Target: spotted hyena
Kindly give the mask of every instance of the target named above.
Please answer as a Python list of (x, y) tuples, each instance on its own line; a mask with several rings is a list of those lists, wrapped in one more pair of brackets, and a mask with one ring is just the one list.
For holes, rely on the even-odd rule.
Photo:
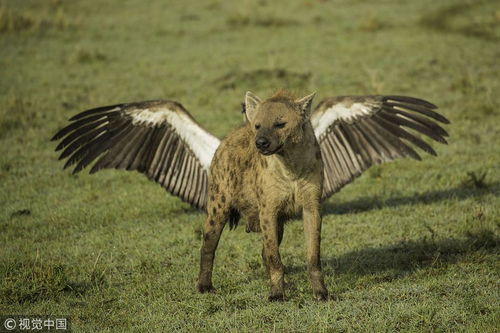
[(245, 99), (247, 123), (229, 134), (221, 143), (216, 152), (210, 167), (207, 209), (208, 214), (205, 222), (198, 287), (199, 292), (213, 291), (212, 276), (214, 256), (224, 226), (229, 222), (231, 227), (235, 226), (241, 216), (246, 217), (247, 231), (262, 232), (262, 259), (270, 277), (271, 287), (269, 300), (284, 300), (284, 270), (279, 251), (279, 247), (282, 240), (285, 220), (302, 214), (306, 240), (308, 269), (314, 295), (319, 300), (327, 300), (328, 294), (322, 277), (320, 258), (321, 218), (320, 211), (323, 177), (323, 164), (319, 147), (309, 118), (313, 94), (298, 99), (286, 91), (279, 91), (271, 97), (263, 101), (248, 91)]

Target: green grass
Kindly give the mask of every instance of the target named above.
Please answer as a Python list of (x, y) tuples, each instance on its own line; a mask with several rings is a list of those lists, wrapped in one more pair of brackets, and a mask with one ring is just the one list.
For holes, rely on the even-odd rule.
[[(499, 287), (500, 153), (500, 65), (500, 7), (493, 1), (347, 1), (181, 1), (98, 0), (64, 1), (0, 1), (0, 314), (62, 314), (70, 316), (75, 332), (138, 331), (311, 331), (471, 331), (494, 332), (500, 327)], [(324, 204), (322, 256), (327, 286), (336, 299), (322, 304), (313, 301), (305, 267), (305, 250), (301, 222), (295, 221), (286, 226), (282, 252), (286, 267), (287, 301), (281, 304), (267, 303), (268, 282), (260, 261), (260, 235), (244, 233), (244, 227), (224, 232), (217, 255), (214, 277), (217, 294), (200, 296), (195, 290), (203, 216), (139, 174), (113, 170), (74, 176), (62, 170), (50, 138), (74, 113), (94, 106), (167, 97), (181, 101), (208, 130), (221, 137), (241, 122), (240, 104), (247, 89), (265, 97), (281, 86), (304, 94), (318, 90), (318, 100), (330, 95), (383, 93), (409, 95), (427, 99), (440, 106), (440, 111), (451, 120), (449, 146), (433, 145), (440, 155), (436, 158), (426, 156), (422, 162), (404, 160), (371, 169)]]

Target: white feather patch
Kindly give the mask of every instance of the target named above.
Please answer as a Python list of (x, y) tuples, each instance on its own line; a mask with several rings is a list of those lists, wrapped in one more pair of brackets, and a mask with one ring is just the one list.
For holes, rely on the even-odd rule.
[(169, 111), (159, 110), (152, 111), (148, 109), (137, 109), (128, 111), (127, 112), (132, 116), (133, 120), (133, 125), (145, 125), (149, 126), (154, 127), (162, 125), (167, 118), (167, 114), (173, 111), (167, 110)]
[(325, 133), (330, 126), (339, 120), (349, 123), (353, 122), (359, 118), (371, 115), (377, 108), (379, 104), (366, 102), (364, 103), (353, 103), (348, 106), (345, 103), (341, 102), (331, 106), (320, 113), (313, 114), (311, 121), (317, 140)]
[(129, 112), (133, 119), (132, 123), (135, 125), (145, 125), (154, 127), (163, 125), (165, 122), (170, 124), (183, 141), (187, 144), (196, 156), (204, 169), (208, 170), (216, 150), (220, 144), (220, 140), (203, 129), (198, 125), (185, 113), (173, 110), (165, 109), (157, 109), (153, 111), (146, 109), (136, 109)]

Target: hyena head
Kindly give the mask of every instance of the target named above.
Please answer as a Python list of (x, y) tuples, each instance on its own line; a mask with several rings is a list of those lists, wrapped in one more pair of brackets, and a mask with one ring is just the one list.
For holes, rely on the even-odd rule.
[(304, 140), (304, 132), (309, 121), (309, 117), (312, 101), (315, 93), (309, 95), (302, 98), (296, 98), (286, 91), (280, 90), (268, 99), (263, 101), (251, 92), (247, 92), (245, 99), (246, 116), (255, 135), (254, 139), (257, 150), (264, 155), (270, 155), (291, 149), (298, 143)]

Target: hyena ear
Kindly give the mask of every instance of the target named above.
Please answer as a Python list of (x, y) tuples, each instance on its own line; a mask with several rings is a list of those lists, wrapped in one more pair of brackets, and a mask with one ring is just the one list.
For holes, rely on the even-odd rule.
[(310, 114), (312, 102), (317, 92), (313, 92), (313, 93), (302, 98), (295, 100), (295, 102), (299, 107), (301, 114), (306, 118), (308, 118)]
[(250, 121), (252, 120), (255, 114), (255, 111), (257, 107), (262, 101), (261, 99), (251, 92), (247, 90), (245, 97), (245, 112), (246, 118)]

